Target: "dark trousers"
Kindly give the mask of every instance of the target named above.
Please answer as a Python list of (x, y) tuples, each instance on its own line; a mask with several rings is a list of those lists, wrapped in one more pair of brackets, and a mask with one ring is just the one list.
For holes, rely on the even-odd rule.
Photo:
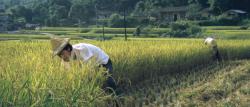
[(102, 88), (108, 91), (113, 91), (108, 88), (112, 88), (114, 90), (116, 90), (117, 87), (115, 82), (113, 78), (112, 79), (112, 74), (113, 70), (112, 61), (109, 59), (107, 64), (102, 64), (101, 66), (107, 69), (108, 72), (109, 73), (104, 75), (107, 76), (107, 79), (104, 84)]
[(218, 46), (214, 46), (213, 49), (213, 56), (214, 60), (217, 60), (219, 62), (223, 61), (222, 60), (221, 56), (217, 47)]

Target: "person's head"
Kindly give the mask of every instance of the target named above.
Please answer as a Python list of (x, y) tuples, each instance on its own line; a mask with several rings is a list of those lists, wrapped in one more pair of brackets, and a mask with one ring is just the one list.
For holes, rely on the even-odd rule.
[(70, 59), (71, 53), (73, 49), (72, 45), (69, 43), (65, 45), (65, 46), (57, 55), (65, 61), (68, 62)]
[(204, 42), (205, 45), (209, 45), (213, 47), (216, 46), (217, 46), (216, 40), (212, 37), (207, 37)]
[(69, 60), (71, 53), (72, 49), (72, 45), (69, 43), (70, 39), (71, 38), (64, 38), (52, 37), (51, 40), (52, 49), (53, 53), (53, 57), (57, 55), (58, 56), (64, 60), (65, 61), (69, 61)]

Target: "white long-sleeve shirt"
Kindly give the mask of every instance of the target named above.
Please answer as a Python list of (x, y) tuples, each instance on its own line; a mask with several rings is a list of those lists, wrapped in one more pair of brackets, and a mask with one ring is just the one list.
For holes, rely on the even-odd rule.
[(96, 59), (96, 63), (100, 65), (101, 64), (107, 64), (109, 59), (109, 56), (102, 50), (98, 47), (95, 46), (91, 44), (84, 43), (80, 43), (78, 44), (72, 45), (73, 49), (71, 55), (73, 58), (74, 56), (78, 59), (83, 61), (84, 62), (89, 62), (87, 61), (94, 57)]
[(217, 45), (217, 44), (214, 38), (208, 37), (207, 37), (204, 42), (205, 44), (211, 46), (212, 47), (216, 47)]

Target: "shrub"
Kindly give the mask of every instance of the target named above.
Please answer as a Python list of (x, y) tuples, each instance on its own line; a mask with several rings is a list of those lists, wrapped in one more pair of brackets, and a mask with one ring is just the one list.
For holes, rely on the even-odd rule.
[(243, 30), (247, 30), (249, 26), (247, 25), (243, 25), (245, 26), (241, 26), (240, 29)]
[(82, 33), (86, 33), (90, 31), (90, 29), (79, 29), (79, 32)]
[(201, 32), (202, 31), (201, 28), (194, 23), (184, 21), (181, 21), (177, 22), (171, 23), (170, 28), (171, 28), (170, 33), (171, 36), (176, 37), (187, 37), (191, 35), (195, 35)]
[(246, 20), (242, 20), (240, 24), (241, 25), (243, 25), (239, 28), (245, 30), (249, 28), (250, 24), (250, 19), (244, 19)]
[(213, 17), (209, 20), (204, 20), (199, 22), (198, 24), (202, 26), (231, 26), (238, 25), (240, 21), (239, 17), (234, 17), (226, 15), (218, 15), (220, 16)]
[(123, 22), (122, 18), (119, 14), (115, 13), (111, 15), (110, 18), (109, 22), (108, 23), (109, 27), (117, 27), (118, 28), (123, 27)]
[[(137, 27), (139, 24), (138, 20), (136, 20), (136, 18), (131, 17), (127, 17), (126, 20), (127, 24), (126, 22), (128, 28), (129, 27)], [(123, 21), (122, 23), (124, 23)], [(123, 25), (122, 27), (124, 27)]]
[[(110, 17), (110, 20), (108, 22), (108, 26), (111, 27), (121, 28), (124, 27), (124, 17), (116, 13), (114, 15), (113, 13)], [(131, 17), (127, 16), (129, 17), (126, 17), (126, 27), (136, 27), (138, 24), (138, 22), (135, 18)]]
[(225, 15), (221, 15), (217, 17), (218, 24), (221, 25), (230, 26), (234, 25), (238, 25), (238, 24), (240, 21), (241, 20), (237, 17), (233, 17)]

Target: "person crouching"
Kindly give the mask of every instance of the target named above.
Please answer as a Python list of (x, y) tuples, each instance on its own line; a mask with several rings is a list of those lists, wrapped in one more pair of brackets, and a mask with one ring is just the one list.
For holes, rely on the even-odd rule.
[(103, 75), (107, 77), (106, 81), (103, 85), (102, 88), (109, 92), (112, 91), (110, 88), (114, 90), (116, 90), (116, 84), (113, 78), (112, 77), (112, 72), (113, 68), (111, 59), (110, 58), (103, 50), (96, 46), (91, 44), (85, 43), (81, 43), (72, 45), (69, 43), (70, 39), (68, 38), (60, 38), (54, 37), (52, 38), (51, 39), (51, 43), (53, 51), (53, 56), (58, 56), (62, 59), (63, 65), (64, 63), (65, 68), (69, 69), (70, 67), (68, 63), (70, 60), (74, 60), (81, 61), (86, 63), (87, 62), (94, 57), (95, 58), (95, 62), (100, 66), (98, 67), (104, 67), (108, 72), (108, 74)]
[(219, 52), (216, 40), (212, 37), (207, 37), (204, 42), (205, 45), (209, 45), (212, 49), (213, 53), (213, 59), (218, 61), (219, 63), (222, 59), (221, 58), (220, 52)]

